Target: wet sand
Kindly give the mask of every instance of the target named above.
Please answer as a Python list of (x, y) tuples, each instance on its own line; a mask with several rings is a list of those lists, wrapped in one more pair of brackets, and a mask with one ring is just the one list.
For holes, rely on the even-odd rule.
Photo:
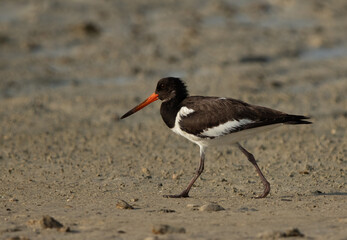
[[(208, 2), (194, 1), (66, 1), (21, 1), (3, 0), (0, 6), (0, 239), (117, 239), (273, 239), (289, 237), (286, 231), (296, 228), (305, 236), (290, 239), (346, 239), (347, 212), (346, 208), (347, 126), (347, 6), (345, 1), (212, 1)], [(272, 187), (270, 195), (264, 199), (251, 198), (262, 192), (262, 185), (253, 167), (236, 147), (211, 148), (207, 150), (205, 171), (190, 192), (190, 199), (166, 199), (161, 195), (179, 193), (192, 178), (199, 161), (199, 150), (197, 146), (171, 132), (161, 120), (158, 101), (121, 122), (118, 118), (153, 92), (159, 79), (168, 76), (180, 77), (185, 80), (192, 95), (204, 95), (230, 97), (292, 113), (312, 116), (313, 125), (285, 126), (242, 142), (245, 148), (252, 152)], [(63, 231), (48, 229), (37, 223), (46, 215), (51, 216), (68, 228)], [(152, 232), (160, 224), (167, 224), (174, 230), (184, 228), (184, 232), (157, 234)], [(214, 202), (225, 209), (221, 211), (199, 211), (200, 206)], [(119, 209), (116, 204), (121, 200), (128, 202), (135, 209)]]

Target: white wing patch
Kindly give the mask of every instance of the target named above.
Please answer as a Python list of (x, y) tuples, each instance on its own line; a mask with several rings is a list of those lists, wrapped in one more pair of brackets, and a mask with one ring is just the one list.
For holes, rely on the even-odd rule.
[(246, 125), (250, 123), (251, 123), (255, 122), (249, 119), (242, 119), (240, 120), (235, 120), (229, 121), (220, 125), (204, 130), (200, 135), (202, 135), (208, 137), (218, 137), (224, 135), (232, 130), (237, 128), (243, 125)]
[[(194, 112), (194, 110), (192, 109), (190, 109), (186, 107), (182, 107), (178, 113), (179, 119), (178, 123), (180, 121), (182, 117), (189, 115), (189, 114)], [(176, 117), (176, 121), (178, 120)]]
[(186, 107), (181, 107), (181, 108), (177, 114), (176, 116), (174, 128), (173, 126), (172, 131), (187, 138), (189, 138), (188, 137), (184, 135), (188, 134), (181, 130), (179, 123), (181, 121), (182, 117), (184, 117), (194, 112), (194, 110)]
[(182, 136), (195, 143), (199, 145), (200, 147), (207, 146), (207, 143), (205, 139), (202, 139), (194, 135), (181, 130), (179, 123), (181, 121), (182, 117), (184, 117), (194, 112), (194, 110), (186, 107), (182, 107), (179, 112), (178, 112), (175, 120), (175, 124), (173, 128), (170, 129), (177, 134)]

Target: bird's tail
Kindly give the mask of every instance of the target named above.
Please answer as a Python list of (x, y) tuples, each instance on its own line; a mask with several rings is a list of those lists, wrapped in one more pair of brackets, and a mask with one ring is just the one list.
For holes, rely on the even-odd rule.
[(290, 124), (294, 125), (299, 124), (312, 124), (312, 122), (306, 120), (311, 118), (306, 116), (300, 115), (287, 115), (285, 118), (285, 122), (282, 123), (286, 124)]

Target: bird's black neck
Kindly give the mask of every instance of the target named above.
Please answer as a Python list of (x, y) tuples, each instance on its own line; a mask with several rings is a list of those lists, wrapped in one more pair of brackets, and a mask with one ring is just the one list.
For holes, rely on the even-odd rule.
[(165, 123), (169, 128), (173, 128), (175, 124), (175, 122), (176, 116), (181, 107), (181, 102), (188, 96), (183, 96), (179, 97), (176, 97), (168, 101), (162, 103), (161, 106), (160, 111), (162, 118)]

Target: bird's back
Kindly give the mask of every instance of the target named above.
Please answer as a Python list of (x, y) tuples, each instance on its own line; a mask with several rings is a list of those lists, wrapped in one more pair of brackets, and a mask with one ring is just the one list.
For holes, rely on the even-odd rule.
[(191, 96), (182, 101), (180, 105), (192, 110), (190, 114), (182, 117), (179, 124), (181, 129), (191, 134), (197, 135), (201, 137), (207, 137), (212, 138), (252, 128), (281, 123), (294, 124), (299, 124), (310, 123), (301, 119), (307, 119), (307, 117), (298, 115), (292, 115), (268, 108), (249, 104), (240, 100), (230, 98)]

